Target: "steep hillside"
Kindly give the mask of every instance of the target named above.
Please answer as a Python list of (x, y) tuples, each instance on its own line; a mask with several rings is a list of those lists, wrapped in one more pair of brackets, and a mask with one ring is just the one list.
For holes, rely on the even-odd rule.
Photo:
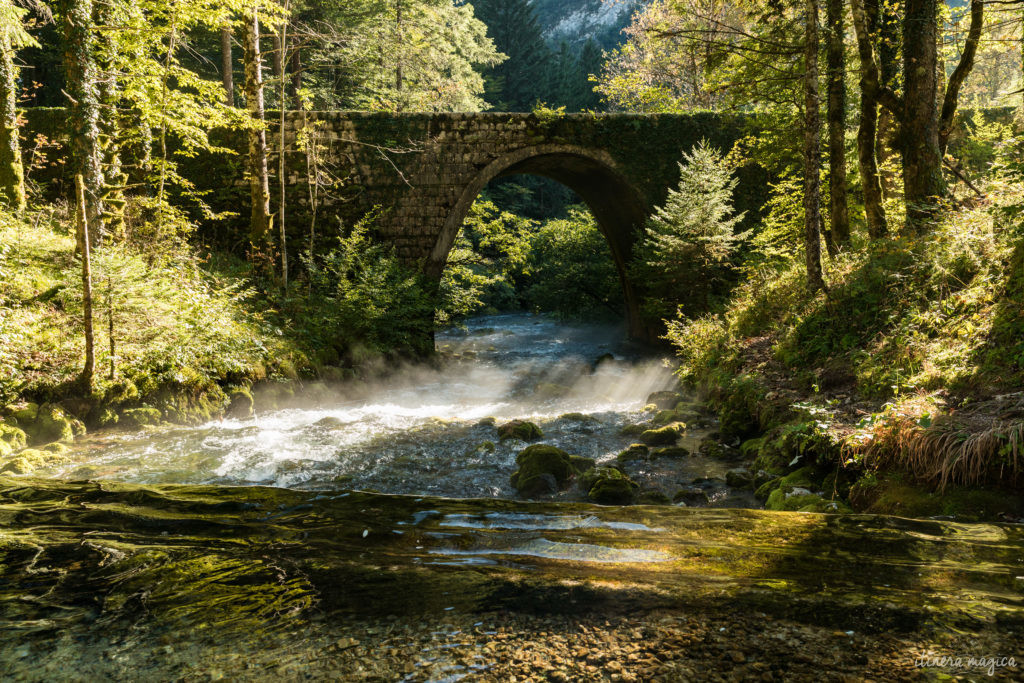
[(633, 12), (637, 7), (645, 3), (641, 0), (532, 0), (532, 4), (535, 9), (538, 21), (549, 44), (556, 45), (563, 41), (567, 42), (571, 45), (581, 45), (592, 38), (602, 49), (610, 49), (622, 42), (621, 31), (629, 22)]

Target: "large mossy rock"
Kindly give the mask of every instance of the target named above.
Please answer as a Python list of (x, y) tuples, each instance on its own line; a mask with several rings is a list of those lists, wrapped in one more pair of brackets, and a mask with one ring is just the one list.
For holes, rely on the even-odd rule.
[(613, 467), (596, 467), (587, 471), (581, 478), (581, 484), (587, 490), (589, 499), (596, 503), (604, 505), (628, 505), (634, 503), (640, 486), (634, 482), (623, 472)]
[(143, 406), (142, 407), (127, 409), (121, 412), (119, 423), (122, 426), (130, 428), (138, 428), (156, 425), (161, 422), (161, 412), (155, 408)]
[(671, 410), (684, 398), (679, 394), (672, 391), (659, 391), (651, 394), (647, 397), (646, 404), (655, 406), (660, 410)]
[(543, 432), (537, 425), (531, 422), (522, 420), (513, 420), (497, 427), (497, 431), (500, 441), (513, 439), (523, 441), (535, 441), (543, 438)]
[(681, 434), (681, 430), (675, 424), (655, 429), (649, 429), (643, 432), (639, 436), (639, 440), (643, 443), (649, 446), (668, 446), (675, 445)]
[(38, 405), (30, 403), (28, 405), (14, 412), (12, 416), (17, 423), (17, 427), (23, 431), (26, 437), (27, 445), (31, 446), (59, 441), (73, 441), (75, 436), (85, 434), (85, 428), (81, 421), (69, 416), (58, 406), (50, 404)]
[(15, 457), (0, 466), (0, 474), (7, 474), (22, 475), (31, 474), (41, 468), (63, 464), (68, 461), (63, 450), (51, 448), (57, 444), (52, 444), (41, 449), (24, 449)]
[(27, 436), (23, 430), (0, 420), (0, 457), (5, 457), (13, 453), (26, 447), (27, 443)]
[(511, 483), (522, 496), (533, 497), (555, 492), (563, 488), (570, 479), (593, 466), (593, 460), (571, 455), (556, 447), (544, 444), (537, 444), (528, 447), (519, 453), (515, 459), (519, 469), (511, 476)]
[(766, 502), (766, 509), (778, 511), (792, 511), (826, 513), (846, 513), (851, 512), (851, 507), (839, 500), (827, 500), (821, 495), (806, 488), (789, 486), (783, 486), (773, 491)]
[(647, 459), (650, 451), (649, 447), (643, 444), (637, 443), (631, 445), (617, 455), (616, 458), (620, 463)]
[(250, 389), (243, 387), (238, 387), (228, 392), (228, 398), (229, 402), (226, 412), (226, 416), (237, 419), (245, 419), (253, 416), (254, 412), (254, 399)]

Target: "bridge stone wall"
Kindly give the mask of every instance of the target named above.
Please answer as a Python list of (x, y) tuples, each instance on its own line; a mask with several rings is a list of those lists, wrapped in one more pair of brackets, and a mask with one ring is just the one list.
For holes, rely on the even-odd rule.
[[(309, 178), (316, 167), (326, 179), (318, 184), (318, 232), (322, 245), (371, 210), (380, 211), (373, 225), (380, 239), (393, 243), (399, 256), (439, 277), (463, 219), (479, 192), (494, 178), (516, 174), (538, 174), (570, 186), (588, 205), (607, 239), (622, 280), (633, 335), (650, 336), (639, 317), (637, 283), (631, 283), (626, 270), (634, 244), (647, 216), (677, 182), (680, 155), (703, 139), (726, 152), (745, 133), (744, 118), (719, 114), (667, 115), (588, 114), (540, 116), (533, 114), (403, 114), (336, 112), (287, 113), (285, 118), (285, 150), (289, 241), (296, 252), (306, 247), (311, 209)], [(181, 175), (194, 182), (214, 210), (237, 212), (227, 231), (241, 243), (249, 204), (244, 168), (246, 139), (244, 131), (224, 131), (212, 136), (215, 142), (239, 154), (208, 154), (178, 159)], [(747, 211), (747, 222), (756, 220), (767, 195), (767, 176), (759, 167), (740, 168), (735, 201), (737, 211)], [(277, 212), (277, 151), (270, 159), (272, 210)], [(276, 114), (270, 112), (268, 138), (272, 149), (277, 148)]]

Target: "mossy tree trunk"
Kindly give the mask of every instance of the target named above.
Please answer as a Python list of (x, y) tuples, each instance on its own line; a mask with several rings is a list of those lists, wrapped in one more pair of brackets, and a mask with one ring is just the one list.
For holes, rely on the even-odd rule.
[(82, 175), (87, 219), (90, 231), (90, 239), (96, 241), (102, 234), (104, 209), (102, 199), (105, 184), (102, 166), (102, 154), (100, 146), (100, 101), (93, 35), (93, 0), (61, 0), (58, 5), (63, 23), (65, 88), (70, 101), (68, 121), (70, 133), (70, 157), (73, 175)]
[(827, 76), (829, 160), (830, 213), (831, 217), (828, 248), (831, 254), (835, 254), (840, 246), (848, 244), (850, 237), (849, 217), (847, 205), (847, 183), (845, 141), (846, 95), (844, 36), (844, 0), (827, 0), (826, 7), (827, 39)]
[(249, 132), (249, 165), (251, 205), (250, 236), (253, 243), (262, 242), (270, 226), (270, 205), (266, 131), (264, 115), (264, 99), (262, 69), (259, 39), (260, 29), (258, 10), (254, 8), (246, 18), (244, 43), (245, 63), (245, 93), (246, 105), (252, 120)]
[(14, 49), (9, 35), (5, 30), (0, 37), (0, 200), (8, 207), (19, 213), (24, 210), (26, 203), (24, 173), (20, 150), (16, 107), (17, 103), (18, 71), (14, 63)]
[(806, 0), (804, 62), (804, 173), (805, 246), (808, 287), (812, 293), (825, 288), (822, 272), (820, 232), (821, 224), (820, 200), (820, 122), (818, 52), (819, 44), (818, 17), (819, 13), (818, 0)]
[(227, 24), (221, 28), (220, 41), (221, 39), (221, 69), (222, 85), (225, 95), (225, 105), (234, 107), (233, 59), (232, 40), (232, 32), (230, 24)]
[(856, 1), (852, 2), (854, 24), (861, 64), (860, 89), (861, 93), (860, 120), (857, 139), (859, 168), (864, 199), (866, 220), (869, 234), (872, 239), (880, 239), (888, 234), (888, 226), (884, 209), (882, 187), (878, 164), (877, 150), (879, 106), (877, 88), (871, 86), (869, 69), (873, 59), (871, 41), (877, 30), (878, 16), (878, 0), (865, 0), (862, 5)]

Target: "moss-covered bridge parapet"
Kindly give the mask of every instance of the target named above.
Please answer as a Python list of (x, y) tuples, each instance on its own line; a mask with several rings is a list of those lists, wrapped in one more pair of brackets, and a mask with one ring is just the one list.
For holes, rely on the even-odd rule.
[[(439, 277), (468, 209), (483, 188), (494, 178), (518, 174), (546, 176), (573, 189), (589, 206), (608, 242), (622, 279), (633, 334), (645, 337), (637, 313), (637, 294), (626, 270), (636, 238), (652, 208), (664, 200), (668, 188), (677, 184), (680, 155), (703, 139), (726, 152), (745, 133), (744, 118), (721, 114), (665, 115), (582, 114), (545, 117), (533, 114), (472, 113), (460, 114), (319, 112), (286, 114), (287, 225), (292, 243), (303, 248), (311, 214), (310, 179), (318, 168), (318, 229), (325, 237), (377, 207), (381, 210), (374, 226), (380, 237), (392, 243), (403, 260), (419, 264), (429, 274)], [(236, 211), (242, 218), (248, 214), (248, 191), (244, 174), (245, 132), (233, 131), (216, 135), (217, 142), (239, 154), (207, 154), (179, 160), (181, 175), (195, 183), (215, 211)], [(766, 196), (766, 175), (756, 167), (741, 168), (735, 206), (754, 220)], [(38, 128), (47, 115), (29, 115), (29, 128)], [(277, 159), (271, 159), (272, 183), (276, 181)], [(271, 122), (271, 146), (276, 142), (276, 124)], [(50, 113), (51, 126), (64, 119)]]

